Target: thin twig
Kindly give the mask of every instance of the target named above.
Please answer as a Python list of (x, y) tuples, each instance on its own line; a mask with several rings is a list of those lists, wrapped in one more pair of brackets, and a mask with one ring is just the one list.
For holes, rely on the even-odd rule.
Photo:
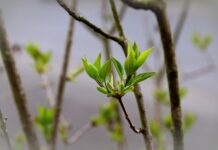
[(82, 137), (82, 135), (86, 134), (87, 132), (94, 128), (94, 126), (90, 123), (88, 123), (81, 128), (71, 137), (67, 140), (67, 144), (71, 144), (75, 143), (78, 139)]
[[(55, 115), (53, 125), (52, 135), (51, 140), (51, 150), (55, 150), (57, 141), (56, 143), (58, 129), (59, 125), (59, 121), (61, 114), (63, 102), (63, 98), (64, 94), (66, 80), (67, 70), (68, 68), (71, 51), (72, 43), (72, 39), (74, 32), (74, 30), (75, 22), (73, 18), (70, 18), (69, 26), (67, 35), (65, 49), (64, 56), (63, 60), (62, 69), (60, 76), (58, 85), (57, 94), (55, 108)], [(77, 0), (74, 0), (72, 3), (72, 9), (75, 10), (77, 6)]]
[(3, 116), (0, 108), (0, 131), (2, 131), (2, 136), (7, 146), (7, 148), (8, 150), (12, 150), (12, 147), (8, 133), (8, 131), (6, 125), (6, 120)]
[(188, 15), (189, 10), (190, 6), (190, 0), (185, 0), (183, 6), (183, 7), (178, 20), (176, 26), (173, 36), (173, 38), (175, 46), (176, 46), (179, 40), (182, 30), (184, 27), (185, 22)]
[(40, 75), (42, 82), (43, 88), (45, 89), (48, 102), (48, 103), (52, 108), (55, 104), (55, 101), (54, 96), (52, 92), (52, 90), (47, 76), (44, 72), (43, 74), (40, 74)]
[(204, 67), (196, 70), (194, 70), (188, 73), (185, 73), (182, 77), (183, 80), (185, 81), (195, 79), (199, 77), (205, 76), (206, 75), (210, 73), (216, 69), (215, 66), (211, 65), (208, 65)]
[(125, 115), (125, 117), (127, 121), (128, 122), (130, 127), (134, 132), (138, 134), (138, 133), (142, 133), (146, 131), (145, 130), (141, 128), (136, 128), (129, 117), (129, 116), (122, 101), (121, 97), (118, 97), (117, 99)]
[[(119, 20), (122, 20), (124, 16), (126, 13), (127, 9), (126, 5), (123, 4), (120, 9), (119, 13), (118, 17), (119, 15)], [(110, 34), (111, 32), (111, 34), (115, 32), (117, 29), (116, 24), (114, 24), (109, 31)]]
[(9, 43), (7, 40), (6, 32), (3, 26), (3, 21), (1, 17), (0, 18), (0, 48), (4, 64), (7, 74), (11, 88), (14, 98), (14, 99), (21, 123), (23, 130), (27, 140), (28, 145), (30, 150), (38, 150), (40, 149), (34, 125), (32, 121), (31, 115), (27, 105), (27, 101), (26, 96), (23, 89), (20, 77), (17, 70), (15, 62), (10, 49)]
[(63, 1), (64, 0), (56, 0), (62, 8), (63, 8), (67, 11), (70, 16), (71, 16), (76, 20), (80, 22), (81, 22), (86, 25), (92, 29), (97, 33), (98, 33), (103, 36), (112, 40), (116, 42), (120, 45), (123, 46), (123, 44), (124, 44), (122, 39), (119, 38), (108, 33), (107, 33), (97, 26), (95, 25), (85, 18), (76, 13), (75, 10), (70, 9)]
[(110, 4), (113, 15), (114, 16), (115, 24), (119, 33), (119, 36), (124, 39), (125, 37), (125, 35), (120, 21), (117, 11), (116, 6), (114, 0), (110, 0)]

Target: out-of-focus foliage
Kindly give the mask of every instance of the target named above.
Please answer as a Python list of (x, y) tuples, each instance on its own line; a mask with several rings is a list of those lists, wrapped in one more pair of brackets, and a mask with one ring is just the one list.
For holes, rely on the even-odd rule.
[(202, 36), (199, 32), (195, 32), (192, 36), (192, 41), (195, 46), (201, 51), (203, 51), (207, 50), (209, 45), (211, 44), (212, 40), (212, 36), (209, 34), (204, 35), (206, 36)]
[(39, 128), (44, 137), (47, 142), (49, 142), (51, 138), (52, 127), (54, 119), (54, 108), (49, 108), (45, 106), (39, 106), (38, 109), (38, 113), (36, 117), (35, 118), (35, 122)]
[(123, 134), (122, 133), (122, 129), (120, 125), (116, 122), (116, 118), (118, 118), (118, 114), (116, 110), (117, 108), (116, 102), (113, 100), (110, 101), (110, 102), (104, 105), (99, 108), (99, 112), (98, 115), (94, 116), (91, 120), (92, 124), (95, 126), (105, 126), (107, 129), (109, 133), (110, 138), (114, 141), (121, 142), (124, 140)]
[[(155, 99), (162, 104), (166, 105), (170, 105), (170, 100), (168, 91), (160, 89), (159, 89), (155, 91), (154, 94)], [(180, 88), (179, 92), (180, 96), (181, 100), (182, 99), (187, 95), (187, 91), (186, 88)]]
[(32, 43), (28, 43), (25, 48), (26, 48), (27, 53), (30, 55), (34, 62), (34, 67), (38, 73), (44, 73), (48, 71), (48, 67), (52, 57), (52, 55), (51, 51), (42, 52), (40, 49), (39, 45)]

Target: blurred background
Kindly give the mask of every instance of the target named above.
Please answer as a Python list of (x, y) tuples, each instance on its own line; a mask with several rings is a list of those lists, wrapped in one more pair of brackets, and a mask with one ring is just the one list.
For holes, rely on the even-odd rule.
[[(214, 66), (218, 66), (218, 53), (217, 49), (218, 45), (218, 0), (191, 0), (190, 8), (176, 48), (177, 61), (179, 65), (180, 77), (181, 86), (187, 88), (187, 95), (182, 103), (183, 112), (189, 112), (194, 113), (197, 117), (196, 122), (191, 129), (185, 136), (185, 149), (190, 150), (218, 150), (218, 82), (218, 72), (216, 68), (211, 69), (208, 71), (200, 72), (201, 75), (195, 76), (191, 78), (185, 78), (187, 74), (205, 67), (208, 63), (212, 63)], [(55, 1), (49, 0), (0, 0), (0, 8), (3, 16), (9, 39), (11, 45), (18, 44), (22, 46), (31, 41), (40, 44), (42, 50), (51, 50), (53, 54), (52, 64), (49, 71), (49, 78), (52, 87), (52, 91), (56, 93), (57, 82), (59, 77), (64, 49), (69, 19), (68, 15)], [(72, 83), (67, 83), (64, 99), (63, 113), (72, 123), (73, 127), (71, 134), (75, 133), (80, 127), (89, 122), (89, 119), (98, 112), (99, 105), (107, 103), (108, 99), (103, 95), (96, 91), (96, 85), (86, 74), (82, 74)], [(151, 37), (155, 43), (154, 49), (161, 49), (161, 43), (159, 39), (159, 35), (156, 31), (156, 21), (154, 16), (151, 12), (139, 11), (128, 8), (122, 22), (126, 35), (131, 42), (137, 42), (141, 50), (148, 49), (148, 41)], [(28, 104), (35, 115), (37, 105), (45, 103), (45, 93), (41, 86), (40, 78), (34, 71), (31, 60), (28, 56), (25, 51), (14, 54), (17, 64), (28, 99)], [(70, 62), (69, 72), (81, 64), (81, 58), (86, 56), (92, 61), (103, 49), (101, 41), (92, 34), (81, 24), (76, 21), (75, 32), (73, 42), (73, 49)], [(19, 121), (6, 75), (3, 71), (0, 75), (0, 106), (4, 115), (8, 118), (7, 123), (9, 134), (12, 139), (21, 129)], [(67, 149), (84, 150), (88, 149), (95, 150), (109, 150), (116, 149), (116, 144), (107, 137), (107, 133), (104, 127), (100, 127), (92, 130)], [(77, 9), (80, 14), (105, 29), (109, 26), (101, 20), (101, 0), (79, 0)], [(145, 98), (145, 106), (147, 110), (149, 119), (153, 118), (153, 107), (154, 99), (152, 93), (155, 85), (151, 78), (141, 84)], [(168, 7), (168, 14), (171, 26), (171, 30), (174, 31), (180, 14), (183, 8), (184, 1), (180, 0), (172, 1), (172, 0), (167, 1)], [(144, 147), (143, 138), (130, 130), (125, 119), (125, 133), (127, 137), (127, 146), (129, 150), (139, 150)], [(195, 32), (205, 35), (209, 33), (212, 37), (212, 41), (207, 50), (207, 56), (196, 48), (192, 42), (192, 37)], [(125, 97), (125, 104), (133, 121), (139, 126), (140, 124), (137, 107), (132, 93)], [(123, 62), (124, 56), (120, 47), (116, 43), (111, 42), (114, 56)], [(156, 62), (164, 62), (151, 55), (147, 62), (151, 67), (152, 71), (157, 71)], [(170, 111), (168, 107), (164, 108), (165, 113)], [(170, 137), (167, 141), (172, 146), (172, 141)], [(167, 89), (166, 80), (163, 85)], [(122, 4), (117, 2), (119, 8)]]

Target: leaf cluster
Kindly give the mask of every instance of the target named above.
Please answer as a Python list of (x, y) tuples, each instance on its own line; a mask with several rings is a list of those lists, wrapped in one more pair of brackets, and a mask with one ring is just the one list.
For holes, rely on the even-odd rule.
[(109, 135), (112, 140), (118, 142), (122, 142), (124, 139), (122, 132), (122, 128), (120, 124), (115, 121), (115, 120), (118, 116), (118, 115), (117, 111), (115, 111), (117, 106), (115, 101), (111, 100), (110, 102), (104, 105), (99, 108), (99, 112), (98, 115), (94, 116), (91, 120), (92, 124), (95, 126), (105, 126), (109, 132)]
[(211, 44), (212, 40), (212, 36), (210, 34), (206, 34), (204, 37), (199, 33), (197, 32), (193, 34), (192, 37), (192, 41), (195, 46), (200, 50), (203, 51), (207, 50), (208, 46)]
[[(183, 120), (183, 130), (186, 132), (191, 128), (196, 121), (197, 118), (195, 117), (197, 116), (191, 113), (188, 113), (184, 115)], [(168, 115), (164, 116), (163, 121), (164, 124), (167, 129), (171, 130), (172, 128), (172, 119), (170, 114), (166, 114)]]
[[(114, 57), (101, 64), (101, 55), (100, 53), (96, 59), (95, 59), (94, 63), (90, 63), (87, 58), (83, 58), (83, 62), (84, 68), (87, 74), (98, 83), (98, 85), (97, 90), (104, 94), (105, 94), (110, 97), (121, 97), (127, 93), (133, 90), (134, 86), (139, 83), (151, 77), (156, 73), (152, 72), (149, 72), (143, 73), (136, 75), (136, 71), (142, 66), (151, 52), (151, 48), (142, 52), (139, 51), (138, 47), (134, 42), (133, 46), (129, 44), (127, 57), (123, 65), (115, 58)], [(114, 78), (112, 72), (112, 65), (113, 65), (116, 71), (119, 76), (120, 80), (115, 83), (114, 82)]]
[[(159, 89), (155, 91), (154, 94), (155, 99), (160, 103), (166, 105), (170, 105), (170, 103), (169, 92), (165, 90)], [(184, 88), (180, 88), (179, 91), (180, 98), (183, 99), (187, 94), (187, 89), (183, 87)]]
[(52, 56), (52, 55), (51, 51), (42, 52), (40, 49), (39, 45), (31, 43), (28, 43), (25, 47), (28, 54), (30, 55), (34, 62), (34, 67), (38, 73), (43, 73), (47, 72), (49, 63), (50, 63)]
[(49, 108), (45, 106), (39, 106), (37, 112), (38, 110), (38, 113), (36, 117), (35, 118), (35, 122), (38, 127), (42, 133), (47, 142), (49, 142), (51, 139), (52, 128), (54, 119), (54, 108)]

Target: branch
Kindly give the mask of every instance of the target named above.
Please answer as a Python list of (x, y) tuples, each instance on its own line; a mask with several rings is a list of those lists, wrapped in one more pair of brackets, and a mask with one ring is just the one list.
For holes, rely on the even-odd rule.
[(20, 77), (17, 70), (15, 62), (10, 49), (9, 44), (7, 40), (6, 32), (3, 26), (3, 21), (0, 15), (0, 48), (3, 60), (3, 61), (7, 74), (11, 88), (14, 97), (14, 101), (16, 105), (23, 130), (27, 140), (28, 145), (30, 150), (40, 150), (39, 145), (34, 126), (32, 121), (31, 118), (30, 112), (27, 105), (27, 101), (26, 96), (23, 89)]
[(80, 137), (89, 131), (94, 127), (91, 123), (88, 123), (81, 128), (71, 137), (67, 140), (67, 144), (72, 144), (76, 142), (79, 138), (82, 138)]
[[(120, 20), (122, 20), (124, 16), (126, 13), (127, 8), (126, 5), (122, 5), (120, 11), (119, 10), (119, 15), (118, 15)], [(117, 29), (116, 28), (116, 24), (114, 24), (109, 31), (110, 34), (111, 32), (111, 34), (115, 32)]]
[[(67, 36), (65, 48), (65, 50), (62, 67), (62, 71), (60, 76), (58, 85), (56, 101), (55, 108), (55, 115), (53, 125), (52, 135), (51, 140), (51, 150), (55, 150), (56, 148), (56, 142), (58, 129), (59, 123), (60, 118), (62, 109), (65, 86), (66, 81), (67, 71), (69, 63), (70, 56), (72, 44), (72, 39), (74, 32), (75, 20), (74, 22), (73, 18), (70, 18), (69, 26)], [(75, 10), (77, 5), (77, 0), (73, 0), (75, 1), (72, 3), (73, 10)]]
[(40, 73), (40, 76), (42, 81), (42, 85), (45, 90), (47, 97), (48, 103), (52, 108), (55, 104), (55, 99), (52, 92), (51, 87), (49, 83), (47, 75), (43, 73)]
[(199, 77), (201, 77), (205, 75), (210, 73), (216, 69), (217, 68), (213, 65), (210, 65), (206, 66), (203, 68), (198, 69), (190, 72), (183, 75), (183, 80), (185, 81), (198, 78)]
[(12, 150), (12, 147), (8, 133), (6, 125), (6, 121), (5, 123), (6, 120), (3, 116), (1, 110), (0, 111), (0, 131), (2, 131), (2, 135), (4, 140), (5, 140), (5, 142), (7, 145), (8, 150)]
[[(143, 135), (144, 140), (146, 147), (147, 150), (152, 150), (151, 134), (149, 128), (148, 124), (147, 117), (144, 104), (144, 98), (139, 85), (135, 85), (134, 89), (134, 93), (136, 100), (139, 112), (141, 123), (143, 130), (141, 128), (141, 131), (139, 130)], [(110, 0), (111, 2), (111, 7), (115, 22), (115, 24), (117, 27), (118, 31), (120, 35), (123, 39), (125, 43), (125, 47), (123, 47), (123, 51), (125, 55), (126, 56), (127, 56), (127, 52), (128, 46), (127, 41), (122, 28), (119, 18), (117, 15), (116, 7), (113, 1), (115, 0)], [(126, 119), (131, 123), (131, 121), (127, 119), (129, 117), (127, 116), (126, 115)], [(131, 124), (130, 123), (130, 127), (132, 127), (132, 129), (134, 129), (134, 126), (131, 126)], [(137, 131), (136, 129), (135, 131)]]
[(175, 48), (179, 40), (181, 34), (182, 28), (183, 30), (184, 24), (185, 22), (189, 11), (190, 5), (190, 0), (185, 0), (184, 3), (182, 11), (179, 17), (179, 21), (178, 19), (177, 23), (173, 36), (175, 46)]
[(117, 99), (125, 115), (125, 117), (127, 121), (128, 122), (130, 127), (134, 132), (138, 134), (138, 133), (142, 133), (146, 131), (145, 130), (141, 128), (139, 128), (137, 129), (133, 124), (130, 118), (129, 117), (129, 116), (122, 101), (121, 97), (117, 97)]
[[(176, 61), (174, 44), (173, 43), (168, 18), (166, 12), (166, 7), (165, 3), (161, 0), (162, 1), (155, 1), (157, 0), (149, 1), (151, 0), (140, 2), (140, 6), (139, 3), (131, 0), (120, 0), (122, 1), (128, 5), (136, 9), (149, 10), (150, 10), (155, 14), (160, 30), (160, 34), (164, 51), (165, 64), (167, 75), (169, 91), (170, 95), (171, 109), (171, 113), (173, 124), (173, 128), (174, 150), (183, 150), (184, 148), (183, 140), (182, 119), (181, 105), (180, 103), (179, 88), (178, 73)], [(150, 4), (152, 1), (152, 5)]]
[(110, 0), (110, 4), (113, 15), (113, 16), (115, 23), (116, 26), (119, 33), (119, 36), (124, 39), (125, 37), (123, 29), (120, 21), (119, 18), (116, 7), (114, 0)]
[(144, 10), (148, 10), (155, 11), (159, 9), (161, 7), (165, 5), (162, 1), (162, 0), (161, 1), (155, 0), (145, 0), (147, 1), (143, 0), (145, 1), (131, 0), (121, 0), (123, 3), (135, 9)]
[(65, 9), (65, 11), (67, 11), (70, 16), (71, 16), (76, 20), (84, 24), (95, 31), (97, 33), (98, 33), (103, 36), (112, 40), (116, 42), (120, 45), (123, 46), (123, 40), (119, 38), (108, 33), (107, 33), (97, 26), (95, 25), (85, 18), (76, 13), (76, 12), (68, 7), (63, 1), (64, 0), (56, 0), (63, 9)]

